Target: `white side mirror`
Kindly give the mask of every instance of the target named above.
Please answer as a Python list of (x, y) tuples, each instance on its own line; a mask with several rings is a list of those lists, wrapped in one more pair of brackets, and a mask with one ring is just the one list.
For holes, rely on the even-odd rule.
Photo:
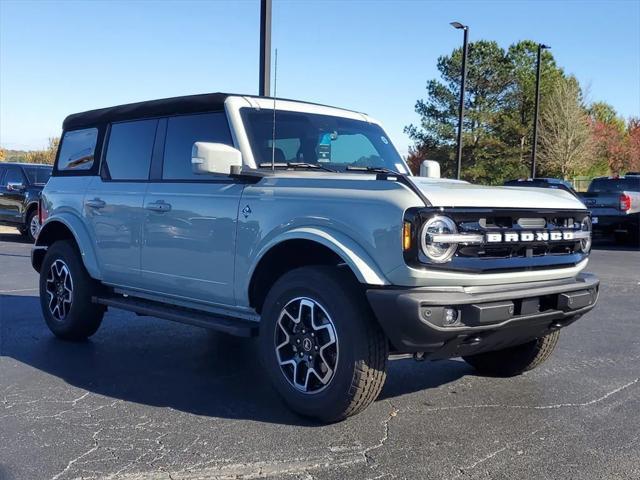
[(230, 174), (233, 167), (242, 167), (242, 156), (240, 151), (228, 145), (218, 143), (200, 142), (194, 142), (192, 149), (192, 169), (195, 174), (209, 174), (213, 173), (224, 174)]
[(436, 178), (440, 178), (441, 174), (440, 173), (440, 164), (436, 161), (428, 160), (424, 160), (420, 167), (420, 174), (419, 176), (423, 177)]

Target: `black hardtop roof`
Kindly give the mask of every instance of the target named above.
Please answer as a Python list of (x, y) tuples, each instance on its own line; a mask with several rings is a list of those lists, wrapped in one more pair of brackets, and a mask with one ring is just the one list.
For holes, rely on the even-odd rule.
[[(177, 114), (184, 114), (204, 112), (222, 109), (227, 98), (233, 96), (252, 98), (274, 98), (272, 97), (258, 97), (254, 95), (235, 94), (218, 92), (167, 98), (133, 103), (98, 109), (69, 115), (63, 122), (63, 129), (68, 130), (96, 126), (107, 123), (135, 119), (156, 117)], [(288, 101), (299, 101), (278, 97), (277, 100)], [(303, 103), (314, 104), (310, 102), (300, 102)]]

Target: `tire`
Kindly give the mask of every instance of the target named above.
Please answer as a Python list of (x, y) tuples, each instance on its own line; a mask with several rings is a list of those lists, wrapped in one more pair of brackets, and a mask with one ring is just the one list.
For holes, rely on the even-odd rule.
[(502, 350), (483, 353), (471, 356), (464, 356), (463, 359), (472, 366), (480, 373), (484, 375), (502, 377), (508, 377), (517, 375), (533, 369), (537, 367), (549, 358), (557, 345), (560, 333), (559, 330), (527, 343)]
[(92, 296), (98, 294), (100, 284), (91, 278), (84, 267), (79, 253), (73, 243), (69, 241), (59, 241), (52, 244), (48, 249), (42, 264), (39, 283), (41, 308), (46, 324), (54, 335), (65, 340), (77, 341), (86, 339), (95, 333), (100, 325), (106, 308), (92, 303)]
[[(314, 266), (295, 269), (283, 275), (273, 286), (264, 303), (260, 333), (260, 347), (265, 369), (275, 388), (288, 406), (296, 413), (328, 423), (339, 421), (362, 411), (378, 397), (386, 378), (386, 363), (388, 355), (388, 341), (376, 321), (357, 283), (346, 273), (336, 267)], [(315, 327), (311, 327), (312, 310)]]
[(37, 229), (34, 229), (34, 222), (38, 222), (38, 210), (34, 207), (28, 214), (26, 218), (25, 225), (20, 230), (21, 234), (31, 243), (35, 243), (36, 238), (39, 228), (39, 223)]

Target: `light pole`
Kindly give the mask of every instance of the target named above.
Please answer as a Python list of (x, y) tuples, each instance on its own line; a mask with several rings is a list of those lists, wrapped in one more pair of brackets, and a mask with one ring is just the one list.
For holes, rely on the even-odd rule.
[(458, 22), (451, 22), (450, 25), (457, 29), (462, 29), (464, 32), (463, 48), (462, 71), (462, 77), (460, 90), (459, 113), (457, 140), (457, 173), (456, 178), (460, 179), (461, 174), (462, 152), (462, 133), (464, 113), (464, 99), (467, 71), (467, 67), (466, 67), (468, 52), (468, 37), (469, 27)]
[(272, 0), (261, 0), (260, 29), (260, 39), (259, 92), (259, 96), (269, 96), (270, 92), (271, 39), (271, 20)]
[(537, 132), (539, 109), (539, 99), (540, 95), (539, 91), (540, 87), (541, 67), (541, 54), (542, 50), (552, 48), (549, 46), (542, 43), (538, 44), (537, 53), (536, 78), (535, 99), (535, 106), (534, 117), (533, 134), (531, 168), (531, 179), (535, 178), (536, 172), (536, 160), (537, 138)]

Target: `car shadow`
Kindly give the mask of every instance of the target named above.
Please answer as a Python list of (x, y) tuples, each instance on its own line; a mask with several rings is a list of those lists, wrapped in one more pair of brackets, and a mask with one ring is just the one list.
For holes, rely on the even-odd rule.
[(0, 241), (3, 242), (30, 244), (29, 240), (24, 237), (17, 229), (14, 231), (7, 231), (5, 228), (1, 227), (0, 234)]
[[(105, 316), (101, 329), (89, 340), (76, 343), (59, 340), (50, 333), (41, 316), (38, 296), (0, 295), (0, 322), (1, 354), (63, 380), (73, 386), (110, 398), (159, 407), (167, 407), (199, 415), (235, 419), (248, 419), (272, 423), (313, 426), (319, 423), (298, 416), (287, 409), (269, 383), (260, 364), (257, 339), (242, 339), (149, 317), (139, 317), (128, 312), (110, 311)], [(462, 362), (445, 361), (419, 365), (412, 360), (393, 360), (389, 365), (390, 372), (380, 398), (385, 399), (446, 384), (472, 372), (471, 368)]]

